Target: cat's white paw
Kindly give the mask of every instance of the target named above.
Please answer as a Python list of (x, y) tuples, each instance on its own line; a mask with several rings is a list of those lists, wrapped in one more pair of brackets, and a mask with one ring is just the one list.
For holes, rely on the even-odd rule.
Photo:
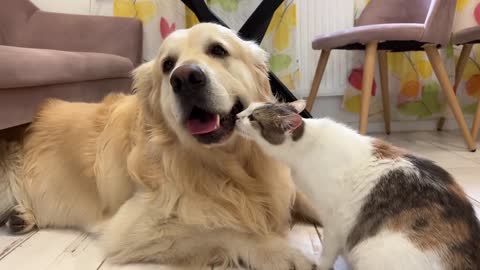
[(247, 269), (264, 270), (316, 270), (317, 268), (316, 262), (297, 249), (287, 246), (276, 247), (256, 250), (255, 254), (249, 254), (247, 258), (241, 258), (243, 266)]

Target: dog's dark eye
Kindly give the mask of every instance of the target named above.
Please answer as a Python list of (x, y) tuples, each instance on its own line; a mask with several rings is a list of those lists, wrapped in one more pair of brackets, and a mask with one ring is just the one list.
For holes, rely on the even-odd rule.
[(209, 47), (208, 51), (208, 55), (209, 54), (215, 57), (223, 58), (229, 55), (227, 50), (221, 45), (217, 43), (218, 44), (213, 44)]
[(168, 73), (169, 72), (174, 68), (175, 64), (175, 59), (169, 57), (165, 59), (162, 66), (163, 70), (164, 73)]
[(255, 121), (255, 117), (254, 119), (253, 115), (249, 115), (248, 118), (250, 121)]

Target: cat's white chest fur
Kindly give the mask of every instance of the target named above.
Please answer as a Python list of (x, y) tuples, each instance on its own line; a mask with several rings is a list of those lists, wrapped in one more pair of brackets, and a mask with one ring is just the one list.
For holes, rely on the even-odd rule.
[(344, 205), (350, 205), (352, 201), (360, 200), (369, 193), (371, 187), (364, 186), (359, 189), (358, 177), (366, 173), (365, 177), (369, 178), (377, 176), (366, 172), (371, 155), (371, 148), (367, 138), (352, 132), (345, 133), (344, 127), (328, 120), (311, 122), (305, 120), (307, 124), (304, 137), (298, 142), (301, 146), (292, 146), (298, 151), (292, 151), (291, 155), (285, 155), (287, 163), (291, 166), (293, 179), (297, 185), (317, 206), (325, 220), (329, 220), (333, 223), (342, 224), (347, 227), (352, 219), (356, 214), (356, 207), (349, 206), (342, 210)]

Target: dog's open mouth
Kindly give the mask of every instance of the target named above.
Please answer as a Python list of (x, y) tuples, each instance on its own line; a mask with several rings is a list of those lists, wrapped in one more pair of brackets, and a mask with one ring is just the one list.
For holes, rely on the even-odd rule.
[(222, 114), (211, 112), (199, 107), (193, 107), (193, 108), (186, 121), (186, 127), (190, 134), (196, 138), (200, 142), (206, 144), (218, 143), (227, 138), (233, 131), (235, 126), (236, 116), (239, 112), (243, 111), (244, 107), (240, 101), (237, 101), (232, 108), (230, 112), (226, 114)]

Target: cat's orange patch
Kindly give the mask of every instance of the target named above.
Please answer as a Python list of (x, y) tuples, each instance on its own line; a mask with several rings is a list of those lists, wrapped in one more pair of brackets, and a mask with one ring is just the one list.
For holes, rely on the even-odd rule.
[(396, 159), (406, 154), (406, 150), (399, 148), (379, 139), (373, 139), (372, 143), (373, 149), (373, 154), (376, 158), (381, 159)]
[(442, 250), (452, 245), (461, 245), (471, 238), (469, 226), (464, 220), (458, 219), (449, 219), (444, 217), (445, 213), (445, 209), (438, 205), (433, 205), (422, 208), (407, 210), (404, 211), (387, 222), (386, 227), (393, 231), (400, 231), (406, 234), (411, 241), (421, 250)]
[(444, 211), (441, 206), (435, 205), (434, 206), (417, 209), (407, 210), (388, 222), (386, 227), (391, 230), (401, 232), (407, 235), (410, 240), (415, 245), (421, 250), (434, 250), (438, 252), (446, 263), (453, 269), (471, 269), (472, 262), (466, 259), (464, 255), (460, 252), (455, 252), (451, 250), (451, 246), (470, 246), (467, 244), (472, 236), (469, 226), (464, 219), (446, 219)]

